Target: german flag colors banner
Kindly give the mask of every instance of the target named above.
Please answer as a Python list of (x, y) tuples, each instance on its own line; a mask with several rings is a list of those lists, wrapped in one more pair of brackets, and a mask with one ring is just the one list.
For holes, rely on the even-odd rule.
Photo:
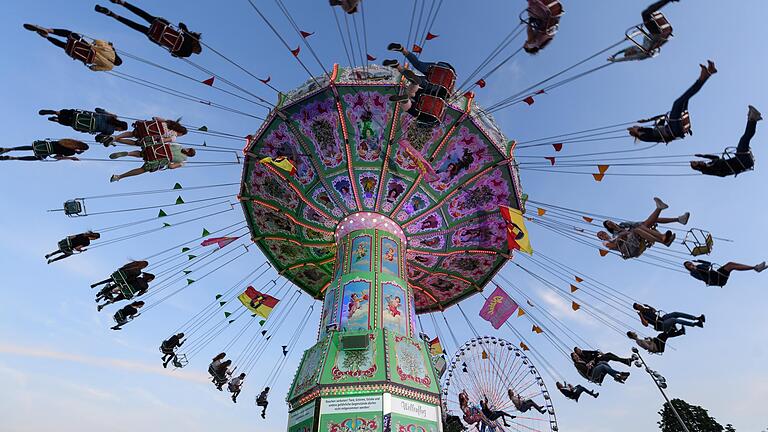
[(238, 298), (244, 306), (254, 313), (264, 318), (268, 318), (270, 314), (279, 301), (278, 299), (269, 295), (261, 293), (251, 286), (249, 286)]
[(507, 234), (508, 244), (510, 249), (517, 249), (528, 254), (532, 254), (533, 252), (530, 242), (528, 232), (525, 226), (522, 214), (519, 210), (505, 206), (500, 206), (500, 212), (507, 225)]

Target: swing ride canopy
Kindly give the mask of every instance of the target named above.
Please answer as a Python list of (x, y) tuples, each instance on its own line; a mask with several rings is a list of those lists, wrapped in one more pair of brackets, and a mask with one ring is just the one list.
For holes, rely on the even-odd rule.
[[(474, 105), (471, 93), (451, 99), (442, 122), (434, 127), (420, 124), (387, 98), (401, 90), (400, 75), (392, 69), (373, 65), (366, 68), (335, 68), (327, 75), (315, 78), (282, 97), (259, 130), (247, 139), (240, 197), (253, 240), (282, 275), (317, 299), (333, 277), (336, 258), (335, 228), (350, 214), (363, 213), (382, 214), (400, 224), (406, 236), (408, 280), (414, 290), (417, 313), (442, 309), (483, 289), (510, 256), (505, 223), (499, 212), (499, 205), (522, 208), (520, 181), (512, 153), (513, 148), (492, 118)], [(284, 157), (296, 167), (286, 170), (262, 159)], [(407, 150), (418, 151), (435, 171), (425, 170)]]

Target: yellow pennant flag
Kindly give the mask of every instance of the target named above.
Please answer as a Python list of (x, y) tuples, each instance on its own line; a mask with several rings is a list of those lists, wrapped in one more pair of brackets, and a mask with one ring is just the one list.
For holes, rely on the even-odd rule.
[(581, 306), (577, 303), (574, 301), (572, 301), (572, 308), (574, 311), (578, 311), (579, 310)]
[(592, 175), (595, 181), (600, 182), (602, 181), (605, 175), (604, 173), (596, 174), (593, 173)]
[(527, 345), (522, 342), (520, 342), (520, 348), (524, 351), (528, 351), (529, 349)]
[(598, 170), (600, 174), (603, 174), (608, 170), (609, 166), (610, 165), (598, 165)]
[(518, 317), (522, 317), (525, 313), (523, 309), (521, 308), (519, 308), (517, 313)]
[(604, 249), (600, 249), (599, 252), (599, 253), (601, 257), (605, 257), (609, 252), (609, 251)]
[(574, 276), (575, 279), (577, 283), (580, 283), (584, 281), (583, 279), (577, 276)]
[(571, 284), (570, 287), (571, 292), (573, 293), (577, 291), (578, 289), (578, 287), (574, 285)]
[(582, 217), (584, 221), (586, 221), (588, 223), (592, 223), (594, 219), (589, 217), (583, 216), (585, 217)]
[(532, 331), (537, 334), (540, 334), (544, 331), (538, 326), (533, 324)]
[(481, 357), (483, 358), (481, 359), (488, 359), (488, 355), (486, 351), (482, 351)]
[(545, 209), (541, 208), (537, 208), (537, 212), (538, 216), (542, 216), (545, 215), (546, 211)]

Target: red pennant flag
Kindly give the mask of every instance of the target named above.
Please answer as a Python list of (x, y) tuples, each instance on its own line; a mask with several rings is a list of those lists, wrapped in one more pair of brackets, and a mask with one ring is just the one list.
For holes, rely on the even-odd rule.
[(529, 106), (534, 104), (534, 98), (531, 96), (529, 96), (522, 100), (528, 105), (530, 105)]
[(306, 38), (314, 34), (314, 32), (310, 32), (302, 31), (300, 29), (300, 33), (303, 38)]
[(486, 81), (483, 79), (481, 79), (477, 81), (476, 84), (477, 85), (481, 88), (484, 88), (486, 85)]
[(298, 56), (300, 52), (300, 46), (297, 46), (297, 48), (291, 51), (294, 56), (294, 57), (298, 57)]
[(578, 290), (578, 286), (577, 288), (576, 286), (571, 284), (570, 287), (570, 291), (573, 293), (577, 291)]
[(560, 152), (561, 151), (563, 147), (563, 143), (555, 143), (557, 144), (552, 144), (556, 152)]
[(574, 311), (578, 311), (579, 310), (581, 306), (577, 303), (574, 301), (572, 301), (572, 308)]
[(215, 238), (205, 239), (200, 245), (205, 247), (216, 244), (220, 248), (224, 247), (238, 239), (240, 237), (219, 237)]
[(609, 251), (604, 249), (600, 249), (599, 252), (599, 253), (601, 257), (605, 257), (609, 252)]
[(546, 160), (550, 161), (551, 165), (554, 166), (555, 164), (555, 157), (545, 157)]
[(609, 166), (610, 165), (598, 165), (598, 170), (600, 174), (603, 174), (608, 170)]
[(438, 35), (433, 34), (429, 32), (428, 32), (426, 36), (426, 40), (431, 40), (436, 38), (440, 36)]
[(600, 182), (602, 181), (605, 175), (606, 174), (592, 174), (593, 177), (595, 181)]
[[(592, 223), (594, 219), (589, 217), (584, 216), (582, 217), (584, 221), (588, 223)], [(577, 279), (578, 281), (578, 278)]]
[(204, 84), (209, 86), (213, 86), (215, 78), (214, 76), (213, 76), (201, 82)]
[(538, 95), (542, 94), (546, 94), (545, 90), (543, 89), (542, 89), (538, 91), (534, 94)]
[(269, 76), (265, 79), (256, 78), (258, 79), (258, 80), (265, 84), (269, 83), (271, 80), (271, 76)]
[(528, 351), (529, 349), (529, 348), (525, 343), (521, 342), (520, 341), (520, 346), (523, 351)]
[(416, 44), (413, 44), (412, 50), (410, 50), (414, 53), (421, 53), (423, 48)]
[(376, 59), (376, 57), (372, 55), (368, 54), (365, 56), (367, 56), (367, 60), (370, 61), (375, 61)]
[(574, 276), (575, 279), (577, 283), (580, 283), (584, 281), (583, 279), (577, 276)]

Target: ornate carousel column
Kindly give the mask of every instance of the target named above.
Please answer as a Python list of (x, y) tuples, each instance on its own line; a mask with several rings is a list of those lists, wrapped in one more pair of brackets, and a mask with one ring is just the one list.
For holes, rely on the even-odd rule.
[(326, 288), (317, 343), (305, 352), (287, 399), (290, 405), (289, 432), (306, 431), (362, 432), (385, 431), (441, 431), (440, 413), (439, 382), (431, 362), (427, 344), (418, 337), (413, 291), (407, 282), (405, 263), (406, 236), (398, 224), (386, 216), (370, 212), (357, 212), (342, 219), (336, 228), (337, 262), (332, 281)]

